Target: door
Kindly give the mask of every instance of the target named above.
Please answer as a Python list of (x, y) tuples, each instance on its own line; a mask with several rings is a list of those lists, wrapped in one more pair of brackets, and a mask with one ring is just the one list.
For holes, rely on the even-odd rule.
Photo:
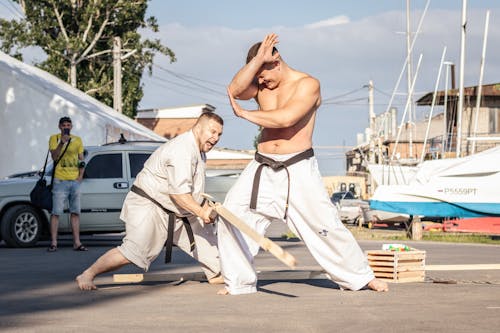
[(124, 224), (119, 218), (123, 202), (130, 187), (130, 182), (126, 175), (126, 170), (123, 152), (112, 152), (97, 154), (91, 157), (86, 166), (84, 175), (84, 179), (81, 186), (81, 231), (99, 231), (116, 232), (124, 230)]

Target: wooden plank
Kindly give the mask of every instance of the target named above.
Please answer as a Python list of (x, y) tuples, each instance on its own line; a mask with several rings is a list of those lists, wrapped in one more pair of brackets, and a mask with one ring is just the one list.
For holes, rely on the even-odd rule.
[[(196, 281), (203, 282), (207, 281), (205, 274), (202, 272), (193, 272), (191, 273), (156, 273), (134, 274), (113, 274), (113, 282), (118, 283), (130, 283), (153, 282), (163, 282), (186, 281)], [(327, 279), (324, 270), (279, 270), (277, 271), (259, 271), (258, 276), (259, 280), (299, 280), (322, 279)]]
[(207, 281), (205, 274), (201, 272), (195, 272), (191, 273), (173, 273), (163, 274), (159, 273), (141, 274), (113, 274), (113, 282), (120, 283), (129, 283), (152, 282), (182, 281), (184, 280), (195, 281)]
[(402, 278), (397, 280), (385, 278), (380, 278), (380, 280), (385, 281), (391, 283), (399, 283), (418, 282), (422, 282), (426, 279), (423, 277), (412, 277), (410, 278)]
[(380, 250), (368, 250), (366, 251), (367, 253), (383, 255), (392, 255), (396, 253), (403, 254), (413, 253), (414, 254), (425, 254), (426, 251), (422, 250), (418, 250), (414, 248), (410, 248), (410, 251), (400, 251)]
[(480, 270), (499, 270), (500, 268), (500, 264), (465, 264), (461, 265), (430, 265), (426, 266), (425, 270), (428, 271), (457, 271)]
[(425, 272), (425, 268), (422, 264), (422, 266), (415, 266), (401, 267), (397, 267), (397, 272), (415, 271)]
[(371, 267), (374, 272), (396, 272), (415, 271), (425, 271), (424, 266), (420, 266), (402, 267), (396, 267), (378, 266), (375, 266)]
[(211, 201), (209, 195), (204, 196), (208, 198), (209, 205), (222, 217), (243, 233), (245, 234), (261, 246), (265, 250), (269, 252), (286, 265), (293, 269), (296, 267), (297, 263), (295, 257), (267, 237), (263, 236), (253, 229), (243, 221), (226, 208), (220, 203)]
[(394, 270), (394, 268), (393, 267), (381, 266), (372, 266), (370, 265), (373, 271), (376, 272), (393, 272)]
[(413, 266), (424, 267), (424, 263), (422, 261), (406, 262), (397, 262), (377, 261), (373, 261), (369, 260), (369, 265), (371, 266), (400, 267), (411, 267)]
[(374, 274), (377, 278), (380, 277), (388, 277), (392, 279), (394, 275), (394, 273), (392, 272), (374, 272)]
[(372, 266), (381, 266), (394, 267), (394, 261), (370, 261), (369, 259), (369, 265)]
[(424, 268), (424, 265), (422, 261), (413, 261), (411, 262), (397, 262), (396, 265), (398, 267), (415, 267), (415, 266)]
[(420, 277), (424, 276), (424, 271), (407, 271), (403, 272), (399, 272), (397, 273), (398, 279), (410, 277)]
[(413, 253), (407, 252), (409, 253), (402, 254), (402, 252), (395, 252), (397, 253), (384, 254), (386, 255), (381, 254), (377, 254), (367, 253), (367, 258), (371, 259), (384, 260), (417, 260), (424, 259), (425, 257), (425, 253)]
[(425, 272), (421, 271), (410, 271), (406, 272), (374, 272), (375, 277), (392, 277), (394, 280), (406, 277), (425, 276)]

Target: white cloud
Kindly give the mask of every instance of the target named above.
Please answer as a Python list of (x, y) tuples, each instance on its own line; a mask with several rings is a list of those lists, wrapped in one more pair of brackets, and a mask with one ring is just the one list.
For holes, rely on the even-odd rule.
[(342, 15), (319, 21), (314, 23), (308, 24), (305, 25), (304, 28), (309, 29), (313, 29), (327, 27), (345, 24), (349, 23), (350, 21), (349, 17), (345, 16), (346, 15)]
[[(405, 35), (397, 33), (405, 28), (404, 15), (399, 11), (392, 11), (352, 21), (343, 15), (301, 27), (279, 26), (241, 30), (230, 29), (222, 26), (186, 26), (178, 23), (160, 26), (160, 33), (149, 38), (159, 38), (175, 52), (178, 62), (171, 64), (165, 56), (156, 56), (155, 63), (174, 72), (217, 83), (213, 85), (199, 82), (219, 92), (215, 93), (192, 87), (187, 87), (188, 83), (155, 68), (154, 75), (170, 82), (161, 81), (144, 75), (144, 97), (140, 104), (142, 108), (169, 107), (207, 103), (214, 105), (224, 118), (226, 124), (220, 145), (229, 148), (252, 148), (253, 139), (257, 131), (256, 126), (235, 117), (224, 94), (226, 86), (243, 63), (249, 47), (270, 32), (277, 32), (280, 40), (278, 47), (282, 56), (291, 67), (311, 74), (320, 80), (323, 99), (328, 99), (359, 88), (357, 93), (338, 100), (366, 98), (348, 103), (323, 104), (319, 111), (314, 137), (314, 146), (352, 145), (356, 143), (356, 133), (363, 132), (368, 123), (367, 90), (361, 87), (373, 79), (376, 88), (375, 97), (375, 112), (380, 113), (386, 110), (388, 101), (402, 68), (406, 53)], [(461, 12), (459, 8), (455, 10), (429, 10), (424, 20), (422, 28), (414, 49), (414, 67), (421, 52), (423, 60), (417, 80), (416, 91), (424, 93), (433, 91), (443, 47), (447, 46), (447, 60), (457, 63), (457, 79), (459, 58)], [(478, 81), (479, 65), (484, 25), (485, 10), (469, 9), (466, 62), (465, 85), (476, 85)], [(496, 28), (495, 18), (500, 17), (500, 9), (493, 9), (491, 15), (484, 83), (500, 82), (500, 45), (500, 30)], [(404, 108), (404, 98), (398, 96), (396, 100), (400, 115)], [(406, 89), (406, 78), (403, 79), (397, 92), (404, 93)], [(413, 26), (415, 30), (421, 11), (413, 14)], [(248, 107), (255, 107), (249, 102)]]

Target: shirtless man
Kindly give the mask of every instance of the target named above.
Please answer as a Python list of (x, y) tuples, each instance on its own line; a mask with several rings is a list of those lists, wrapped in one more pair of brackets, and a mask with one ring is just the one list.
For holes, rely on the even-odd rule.
[(214, 220), (211, 216), (212, 210), (208, 205), (201, 205), (205, 181), (205, 153), (212, 149), (218, 141), (222, 133), (223, 121), (221, 117), (213, 113), (203, 113), (191, 130), (182, 134), (167, 142), (157, 149), (144, 164), (124, 202), (120, 218), (126, 223), (126, 234), (121, 245), (108, 251), (75, 279), (80, 290), (93, 290), (98, 289), (93, 281), (96, 276), (102, 273), (117, 269), (131, 263), (147, 271), (150, 265), (159, 254), (167, 241), (167, 259), (170, 255), (173, 243), (200, 262), (209, 283), (222, 283), (215, 231), (211, 224)]
[[(227, 195), (224, 205), (258, 232), (264, 234), (271, 221), (284, 221), (292, 231), (302, 239), (313, 256), (325, 270), (330, 278), (342, 288), (353, 290), (368, 288), (377, 291), (388, 291), (386, 283), (375, 278), (362, 251), (354, 238), (339, 219), (337, 210), (330, 200), (324, 186), (312, 148), (312, 137), (317, 108), (321, 105), (320, 85), (318, 80), (305, 73), (297, 71), (286, 64), (275, 47), (278, 42), (277, 34), (270, 34), (249, 49), (246, 63), (234, 77), (228, 88), (229, 99), (235, 115), (260, 126), (262, 130), (255, 159), (249, 164)], [(221, 217), (218, 224), (218, 240), (222, 271), (226, 287), (219, 294), (243, 294), (256, 292), (257, 277), (252, 260), (258, 252), (259, 245), (241, 233)], [(244, 110), (235, 99), (246, 100), (255, 98), (259, 110)]]

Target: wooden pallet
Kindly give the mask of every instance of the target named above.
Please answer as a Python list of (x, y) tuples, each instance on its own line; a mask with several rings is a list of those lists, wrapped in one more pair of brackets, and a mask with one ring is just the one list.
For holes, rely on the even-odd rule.
[(389, 282), (399, 283), (408, 282), (422, 282), (425, 278), (425, 258), (426, 252), (421, 250), (413, 249), (409, 251), (370, 250), (365, 252), (367, 256), (369, 264), (377, 278)]

